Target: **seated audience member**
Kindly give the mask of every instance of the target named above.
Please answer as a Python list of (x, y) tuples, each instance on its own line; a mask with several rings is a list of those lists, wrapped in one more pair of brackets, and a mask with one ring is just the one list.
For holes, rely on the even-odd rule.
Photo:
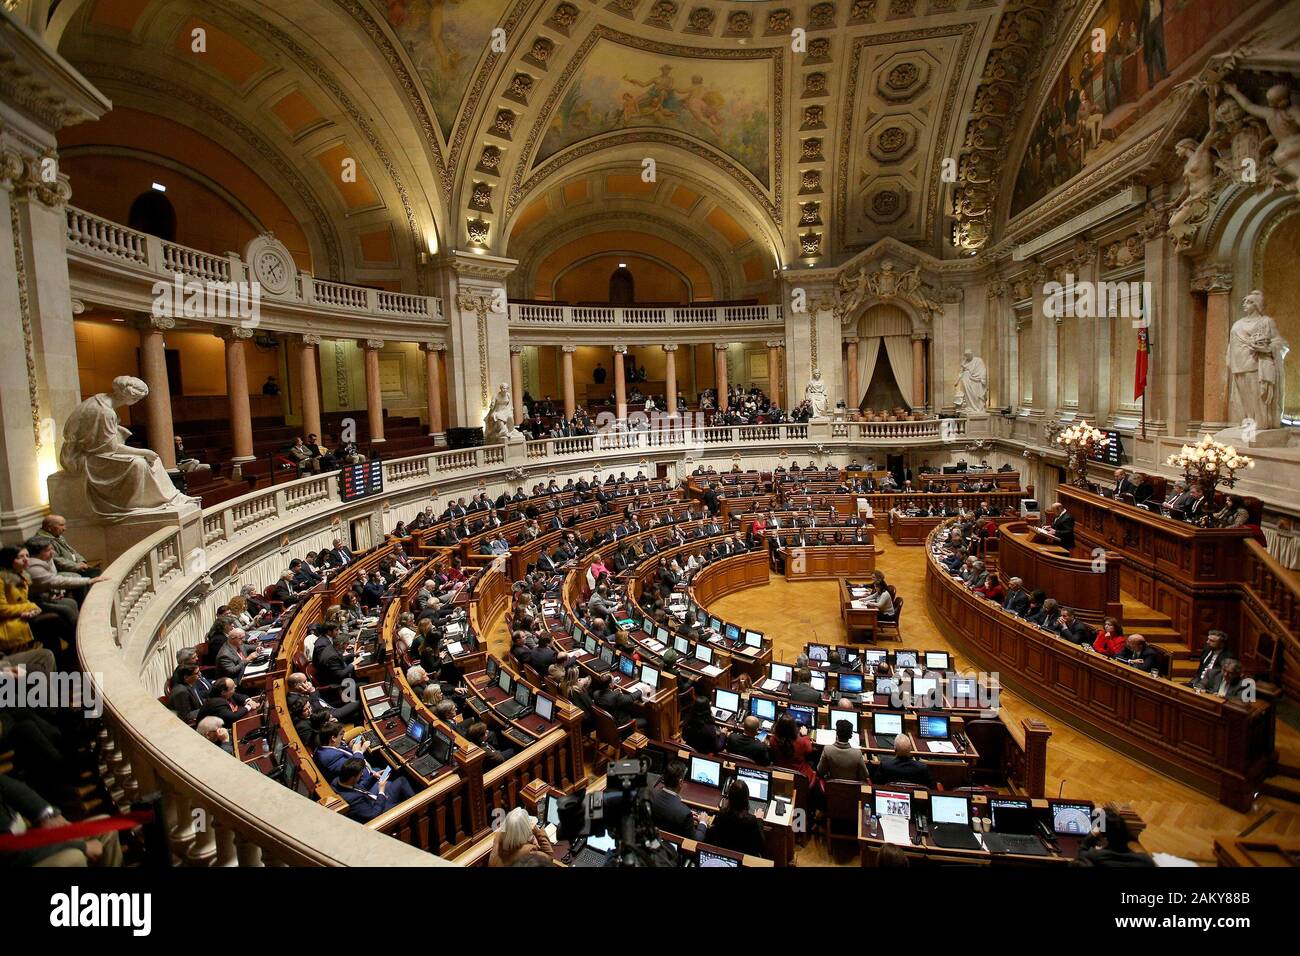
[(1214, 526), (1223, 528), (1239, 527), (1249, 522), (1250, 516), (1242, 497), (1234, 494), (1227, 497), (1224, 507), (1214, 515)]
[(1030, 597), (1024, 588), (1023, 580), (1019, 577), (1010, 577), (1008, 584), (1007, 592), (1003, 601), (1003, 607), (1013, 614), (1021, 616), (1030, 605)]
[(682, 722), (682, 740), (694, 750), (704, 754), (714, 754), (720, 750), (723, 743), (722, 734), (713, 714), (709, 699), (703, 696), (696, 696)]
[(253, 698), (238, 699), (237, 686), (230, 677), (220, 677), (213, 681), (211, 692), (200, 707), (197, 715), (200, 722), (204, 717), (215, 716), (220, 718), (226, 727), (233, 727), (237, 721), (250, 714), (260, 712), (264, 703), (259, 699)]
[(65, 538), (66, 520), (62, 515), (50, 514), (42, 522), (41, 529), (33, 536), (39, 538), (47, 538), (52, 542), (54, 550), (53, 560), (56, 568), (61, 572), (76, 573), (89, 578), (98, 578), (101, 573), (97, 567), (93, 567)]
[(1159, 655), (1155, 648), (1151, 647), (1143, 636), (1139, 634), (1133, 634), (1126, 639), (1125, 647), (1116, 656), (1116, 660), (1130, 665), (1139, 670), (1149, 673), (1158, 674), (1159, 666)]
[(1105, 617), (1102, 627), (1098, 631), (1092, 646), (1098, 652), (1110, 657), (1117, 657), (1126, 644), (1127, 640), (1122, 627), (1114, 617)]
[(1063, 638), (1079, 645), (1091, 646), (1095, 639), (1095, 632), (1076, 618), (1072, 609), (1067, 607), (1060, 607), (1058, 619), (1053, 623), (1049, 622), (1048, 626)]
[(1029, 611), (1024, 618), (1031, 623), (1041, 627), (1050, 627), (1059, 619), (1059, 604), (1054, 598), (1044, 598), (1036, 605), (1036, 600), (1042, 592), (1036, 590), (1031, 597)]
[(272, 599), (286, 606), (295, 604), (302, 600), (304, 596), (299, 586), (295, 581), (294, 570), (285, 570), (272, 590)]
[(687, 770), (687, 764), (679, 759), (671, 759), (668, 764), (661, 779), (650, 795), (652, 814), (655, 825), (673, 834), (699, 839), (704, 836), (705, 826), (700, 819), (700, 815), (685, 805), (678, 792)]
[(811, 783), (817, 776), (808, 759), (814, 750), (813, 742), (806, 729), (797, 723), (790, 714), (784, 713), (775, 721), (772, 733), (768, 737), (767, 743), (771, 753), (771, 761), (774, 766), (800, 773)]
[(235, 627), (227, 635), (227, 640), (221, 647), (216, 657), (216, 675), (220, 677), (228, 677), (235, 681), (237, 685), (241, 683), (243, 674), (249, 664), (261, 654), (260, 647), (245, 647), (244, 641), (247, 636), (243, 629)]
[(494, 735), (489, 733), (487, 725), (479, 720), (468, 725), (464, 732), (466, 739), (483, 750), (485, 754), (485, 770), (489, 770), (505, 762), (511, 756), (508, 752), (500, 749)]
[(523, 865), (532, 858), (539, 864), (554, 865), (553, 849), (543, 827), (530, 824), (530, 816), (524, 808), (515, 808), (508, 813), (495, 833), (489, 859), (489, 867), (505, 867)]
[(874, 785), (884, 785), (892, 783), (911, 783), (929, 787), (933, 786), (933, 776), (930, 766), (925, 762), (914, 758), (914, 747), (911, 737), (905, 733), (895, 735), (893, 756), (881, 757), (878, 768), (871, 774)]
[(312, 450), (308, 447), (301, 436), (297, 436), (289, 447), (282, 454), (295, 463), (299, 475), (306, 473), (319, 473), (321, 469), (321, 461), (312, 454)]
[[(0, 868), (37, 866), (44, 867), (120, 867), (123, 862), (118, 833), (113, 831), (90, 838), (78, 838), (19, 850), (0, 850)], [(32, 829), (48, 830), (71, 826), (63, 814), (26, 783), (6, 774), (0, 774), (0, 834), (21, 835)]]
[(173, 674), (167, 702), (167, 706), (183, 720), (187, 720), (198, 712), (206, 698), (197, 687), (200, 676), (200, 670), (196, 663), (187, 663), (179, 666)]
[(47, 537), (35, 536), (24, 544), (29, 556), (28, 574), (31, 579), (30, 595), (38, 603), (65, 603), (71, 606), (71, 624), (75, 628), (77, 617), (76, 611), (84, 600), (90, 586), (105, 580), (103, 576), (90, 578), (75, 572), (60, 571), (53, 560), (55, 554), (53, 540)]
[(1095, 829), (1082, 841), (1077, 860), (1077, 865), (1118, 868), (1152, 867), (1156, 865), (1151, 856), (1141, 851), (1129, 828), (1127, 821), (1111, 803), (1104, 806), (1104, 830)]
[(1212, 629), (1207, 632), (1205, 643), (1198, 662), (1196, 675), (1188, 685), (1198, 690), (1215, 690), (1220, 685), (1222, 677), (1221, 666), (1228, 659), (1227, 648), (1227, 634), (1221, 630)]
[(407, 799), (413, 794), (410, 785), (404, 778), (372, 773), (370, 786), (364, 788), (359, 785), (366, 766), (365, 760), (354, 757), (343, 762), (333, 787), (349, 806), (348, 816), (360, 822), (371, 820)]
[(196, 726), (196, 730), (204, 737), (228, 753), (234, 756), (234, 746), (229, 731), (220, 716), (208, 716), (201, 719)]
[(757, 738), (761, 723), (758, 717), (751, 714), (745, 717), (740, 730), (735, 731), (728, 735), (725, 748), (728, 753), (740, 756), (754, 763), (764, 766), (771, 764), (771, 753), (769, 747)]
[(1002, 582), (1001, 574), (995, 570), (988, 575), (982, 586), (972, 589), (986, 599), (1001, 604), (1005, 600), (1007, 593), (1007, 588)]
[(811, 703), (815, 704), (821, 702), (821, 693), (811, 684), (811, 671), (806, 667), (796, 667), (793, 673), (793, 681), (788, 687), (788, 693), (791, 701), (797, 703)]
[(737, 779), (729, 788), (724, 802), (705, 833), (704, 842), (724, 849), (763, 858), (766, 854), (763, 825), (750, 808), (748, 787)]
[(1217, 687), (1212, 688), (1212, 692), (1226, 700), (1235, 701), (1246, 701), (1248, 690), (1253, 689), (1253, 683), (1244, 677), (1244, 671), (1241, 662), (1232, 658), (1225, 658), (1220, 665), (1221, 674), (1219, 683)]
[(295, 697), (303, 697), (310, 701), (313, 712), (327, 712), (334, 719), (346, 724), (359, 722), (361, 711), (361, 701), (357, 699), (347, 699), (339, 706), (334, 706), (324, 699), (305, 673), (296, 672), (289, 675), (287, 682), (287, 699), (291, 704)]
[(838, 779), (864, 781), (869, 781), (869, 774), (861, 750), (851, 740), (855, 735), (855, 729), (848, 720), (837, 720), (835, 727), (836, 739), (832, 745), (823, 748), (822, 755), (817, 767), (817, 774), (825, 780)]
[(637, 729), (644, 729), (647, 725), (646, 717), (634, 715), (633, 711), (641, 708), (641, 693), (628, 694), (619, 690), (612, 685), (611, 676), (607, 673), (594, 675), (593, 684), (594, 692), (592, 696), (594, 704), (607, 712), (613, 717), (615, 724), (621, 727), (630, 721), (634, 721)]
[[(0, 549), (0, 654), (11, 654), (28, 650), (36, 639), (31, 624), (42, 615), (42, 609), (29, 598), (30, 578), (27, 573), (28, 555), (26, 549), (8, 547)], [(58, 635), (54, 630), (45, 628), (41, 636), (57, 643)]]

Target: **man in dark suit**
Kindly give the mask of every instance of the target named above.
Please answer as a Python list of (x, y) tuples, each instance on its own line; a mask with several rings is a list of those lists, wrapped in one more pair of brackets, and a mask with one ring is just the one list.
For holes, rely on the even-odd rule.
[(351, 654), (342, 654), (337, 647), (340, 639), (337, 625), (325, 624), (313, 651), (312, 664), (317, 676), (324, 686), (341, 685), (346, 681), (354, 679), (354, 671)]
[(1229, 659), (1227, 655), (1227, 635), (1221, 630), (1213, 629), (1208, 632), (1203, 650), (1198, 665), (1196, 675), (1190, 683), (1194, 689), (1203, 690), (1217, 689), (1222, 679), (1222, 665)]
[(793, 703), (808, 703), (817, 704), (821, 702), (821, 694), (811, 683), (811, 671), (807, 668), (799, 667), (794, 670), (793, 675), (794, 681), (788, 686), (788, 694)]
[(353, 552), (347, 547), (340, 538), (334, 538), (329, 553), (332, 563), (342, 567), (352, 563), (355, 559)]
[(304, 560), (295, 558), (290, 562), (289, 567), (295, 587), (300, 590), (306, 590), (320, 583), (323, 579), (322, 575), (313, 570)]
[(1245, 701), (1247, 690), (1254, 685), (1245, 678), (1241, 663), (1237, 659), (1227, 658), (1222, 662), (1220, 684), (1211, 691), (1226, 700), (1237, 701)]
[(199, 709), (197, 716), (199, 720), (209, 716), (219, 717), (227, 727), (231, 727), (239, 720), (251, 713), (259, 713), (263, 704), (259, 701), (252, 700), (242, 705), (235, 700), (236, 692), (235, 682), (229, 678), (220, 678), (213, 682), (212, 691)]
[(676, 835), (702, 839), (705, 827), (696, 814), (685, 805), (677, 792), (685, 775), (687, 767), (683, 761), (675, 759), (670, 761), (659, 784), (650, 794), (653, 821), (656, 826)]
[(177, 668), (172, 679), (167, 706), (184, 720), (197, 713), (207, 697), (197, 686), (201, 676), (198, 666), (193, 663), (186, 663)]
[(1003, 603), (1003, 607), (1010, 612), (1019, 616), (1023, 616), (1023, 612), (1029, 607), (1029, 593), (1024, 589), (1023, 580), (1019, 577), (1012, 577), (1009, 581), (1009, 588)]
[(759, 718), (751, 714), (744, 718), (741, 729), (728, 735), (725, 749), (730, 753), (744, 758), (761, 766), (771, 765), (771, 751), (762, 741), (758, 740), (757, 735), (761, 725)]
[(924, 762), (914, 758), (912, 739), (906, 734), (898, 734), (894, 741), (894, 755), (881, 758), (879, 767), (871, 774), (873, 785), (886, 785), (892, 783), (911, 783), (929, 787), (933, 785), (932, 769)]
[(1059, 616), (1052, 629), (1063, 638), (1077, 644), (1091, 646), (1095, 638), (1095, 631), (1078, 620), (1071, 609), (1067, 607), (1062, 607)]
[(1193, 503), (1193, 497), (1184, 481), (1177, 481), (1174, 486), (1174, 490), (1162, 505), (1162, 509), (1168, 516), (1177, 518), (1184, 519)]
[(410, 785), (402, 777), (394, 778), (374, 774), (370, 790), (359, 787), (366, 762), (359, 758), (352, 758), (345, 761), (334, 784), (336, 791), (349, 804), (348, 816), (360, 822), (370, 821), (413, 795)]
[(1120, 661), (1148, 673), (1158, 673), (1159, 661), (1159, 654), (1154, 648), (1150, 647), (1143, 636), (1139, 634), (1129, 635), (1125, 646), (1115, 658)]
[(1051, 535), (1054, 541), (1067, 550), (1073, 551), (1075, 544), (1075, 520), (1073, 515), (1069, 513), (1061, 502), (1056, 502), (1048, 510)]
[(1135, 504), (1141, 506), (1151, 499), (1154, 493), (1154, 489), (1149, 479), (1144, 473), (1137, 472), (1133, 480), (1133, 492)]
[(1121, 468), (1116, 470), (1114, 474), (1114, 483), (1112, 489), (1112, 494), (1114, 498), (1119, 498), (1126, 494), (1136, 494), (1137, 485), (1131, 480), (1126, 470)]

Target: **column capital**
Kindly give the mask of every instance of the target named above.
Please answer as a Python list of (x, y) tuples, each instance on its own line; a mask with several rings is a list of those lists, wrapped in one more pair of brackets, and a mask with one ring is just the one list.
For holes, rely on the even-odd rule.
[(442, 342), (420, 342), (419, 347), (422, 351), (430, 353), (439, 352), (445, 352), (447, 348), (446, 344)]
[(921, 342), (925, 341), (929, 338), (928, 334), (921, 332), (911, 334), (911, 341), (916, 342)]
[(519, 355), (523, 353), (525, 346), (520, 344), (511, 344), (508, 349), (512, 355)]
[(766, 342), (766, 346), (770, 349), (784, 348), (784, 339), (773, 339)]
[(613, 352), (617, 354), (626, 354), (628, 350), (628, 345), (620, 343), (613, 345)]
[(320, 335), (310, 333), (301, 334), (301, 344), (307, 346), (318, 347), (321, 343), (322, 339)]
[(859, 342), (859, 337), (855, 336), (845, 336), (842, 341), (847, 345), (857, 345)]
[(665, 353), (672, 353), (678, 351), (679, 347), (678, 343), (664, 343), (661, 347)]
[(716, 351), (721, 352), (726, 351), (730, 344), (728, 343), (715, 342), (713, 347)]
[(227, 342), (251, 340), (254, 336), (254, 330), (240, 326), (221, 326), (213, 329), (213, 334), (217, 337)]
[(577, 345), (573, 344), (564, 344), (560, 347), (562, 352), (571, 354), (577, 351)]
[(382, 350), (385, 346), (385, 341), (381, 339), (368, 338), (363, 340), (358, 340), (358, 344), (364, 351), (377, 351)]
[(142, 331), (153, 331), (162, 332), (174, 330), (176, 327), (176, 321), (174, 317), (163, 315), (145, 314), (140, 319), (138, 324)]

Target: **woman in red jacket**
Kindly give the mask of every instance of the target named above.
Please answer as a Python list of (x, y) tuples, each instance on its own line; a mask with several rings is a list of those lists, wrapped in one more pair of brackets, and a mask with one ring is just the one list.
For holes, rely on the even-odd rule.
[(1116, 657), (1125, 646), (1126, 640), (1122, 627), (1114, 617), (1106, 617), (1093, 645), (1096, 651), (1112, 658)]
[(1000, 604), (1005, 600), (1007, 592), (999, 571), (994, 571), (988, 575), (984, 584), (973, 590), (985, 598)]

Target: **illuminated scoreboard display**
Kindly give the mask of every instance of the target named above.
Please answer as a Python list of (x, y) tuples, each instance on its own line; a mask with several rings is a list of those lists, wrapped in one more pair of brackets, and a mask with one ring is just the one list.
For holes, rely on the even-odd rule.
[(359, 464), (347, 465), (342, 468), (340, 476), (340, 485), (341, 501), (352, 501), (383, 492), (383, 469), (381, 460), (374, 460)]
[(1103, 440), (1093, 448), (1092, 460), (1116, 466), (1122, 464), (1124, 459), (1124, 452), (1121, 435), (1115, 431), (1102, 429)]

